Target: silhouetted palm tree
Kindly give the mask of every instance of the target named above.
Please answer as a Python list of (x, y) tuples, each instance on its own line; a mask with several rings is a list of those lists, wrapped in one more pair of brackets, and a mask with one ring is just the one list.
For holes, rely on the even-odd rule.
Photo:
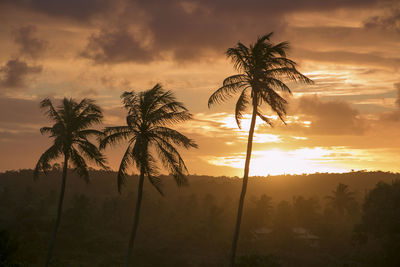
[(345, 211), (350, 212), (355, 202), (354, 194), (355, 193), (350, 191), (348, 185), (341, 183), (339, 183), (336, 188), (336, 189), (332, 191), (332, 195), (330, 196), (326, 196), (326, 198), (329, 202), (330, 205), (342, 214), (344, 214)]
[(235, 94), (241, 92), (236, 104), (235, 113), (236, 122), (239, 128), (242, 117), (248, 106), (252, 105), (252, 114), (249, 132), (246, 158), (245, 163), (242, 189), (240, 197), (236, 225), (232, 245), (230, 262), (230, 266), (234, 265), (236, 251), (239, 234), (244, 201), (246, 193), (254, 130), (257, 116), (267, 123), (271, 125), (271, 121), (268, 117), (264, 116), (260, 108), (263, 104), (267, 104), (279, 117), (284, 123), (284, 117), (286, 113), (287, 102), (276, 90), (290, 94), (292, 92), (282, 79), (297, 82), (312, 83), (311, 80), (299, 72), (296, 68), (296, 63), (286, 57), (286, 52), (289, 48), (288, 42), (283, 42), (276, 44), (270, 43), (270, 38), (273, 33), (270, 33), (258, 38), (256, 42), (248, 47), (239, 42), (235, 47), (229, 48), (226, 52), (227, 57), (231, 59), (235, 68), (240, 73), (226, 78), (223, 82), (223, 85), (210, 96), (208, 103), (209, 108), (213, 104), (223, 102)]
[(85, 99), (78, 103), (71, 99), (64, 98), (61, 105), (56, 109), (50, 100), (46, 98), (40, 104), (41, 108), (46, 110), (46, 116), (55, 123), (50, 127), (44, 127), (39, 130), (43, 134), (49, 134), (54, 140), (53, 145), (42, 154), (36, 165), (34, 172), (34, 178), (37, 179), (41, 171), (45, 172), (53, 167), (49, 163), (60, 157), (64, 157), (62, 176), (62, 180), (56, 221), (51, 239), (45, 266), (49, 265), (54, 247), (57, 231), (60, 223), (64, 196), (68, 166), (70, 161), (78, 173), (87, 183), (89, 178), (88, 166), (85, 159), (89, 160), (106, 169), (105, 163), (105, 159), (97, 147), (88, 138), (95, 137), (99, 138), (103, 132), (93, 129), (87, 129), (93, 125), (101, 123), (103, 117), (101, 109), (95, 104), (93, 100)]
[(129, 266), (129, 259), (132, 252), (139, 220), (143, 189), (144, 179), (146, 175), (151, 184), (162, 194), (161, 185), (156, 164), (156, 159), (150, 148), (153, 147), (157, 153), (164, 167), (168, 170), (174, 178), (178, 186), (187, 184), (187, 180), (186, 176), (187, 170), (185, 163), (176, 149), (175, 145), (182, 146), (187, 149), (197, 147), (196, 143), (179, 132), (166, 126), (192, 119), (192, 116), (181, 102), (178, 102), (171, 91), (164, 91), (160, 84), (156, 84), (152, 89), (140, 93), (130, 92), (126, 92), (121, 95), (123, 103), (128, 112), (126, 119), (127, 126), (107, 127), (105, 130), (105, 137), (101, 142), (101, 148), (105, 148), (109, 144), (114, 144), (123, 140), (128, 140), (128, 146), (123, 156), (119, 169), (117, 179), (119, 192), (124, 184), (128, 168), (131, 164), (136, 166), (140, 173), (136, 206), (133, 225), (129, 242), (125, 265)]

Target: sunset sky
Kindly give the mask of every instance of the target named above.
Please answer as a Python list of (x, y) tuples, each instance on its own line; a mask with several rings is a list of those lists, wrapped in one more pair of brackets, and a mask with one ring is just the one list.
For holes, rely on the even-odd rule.
[[(125, 112), (121, 106), (120, 95), (124, 91), (149, 89), (159, 82), (167, 89), (174, 91), (179, 100), (185, 103), (194, 116), (194, 120), (179, 126), (180, 130), (197, 141), (200, 149), (182, 152), (191, 174), (242, 176), (247, 139), (248, 121), (240, 131), (236, 126), (233, 114), (236, 97), (225, 104), (208, 109), (207, 104), (208, 96), (220, 86), (224, 78), (235, 73), (232, 64), (225, 56), (225, 50), (240, 41), (246, 44), (256, 41), (256, 37), (274, 31), (273, 42), (289, 41), (292, 47), (288, 56), (299, 64), (299, 70), (315, 81), (314, 85), (290, 84), (292, 92), (286, 126), (276, 120), (273, 128), (257, 120), (250, 175), (262, 175), (287, 173), (340, 172), (365, 169), (400, 172), (400, 2), (396, 0), (300, 0), (296, 1), (224, 0), (171, 1), (107, 0), (66, 1), (56, 0), (0, 0), (0, 171), (24, 168), (33, 168), (40, 155), (50, 144), (49, 137), (40, 135), (39, 128), (50, 124), (39, 110), (39, 101), (48, 96), (56, 102), (63, 97), (79, 99), (86, 97), (94, 99), (105, 110), (104, 126), (123, 125)], [(125, 145), (106, 151), (110, 166), (116, 170)]]

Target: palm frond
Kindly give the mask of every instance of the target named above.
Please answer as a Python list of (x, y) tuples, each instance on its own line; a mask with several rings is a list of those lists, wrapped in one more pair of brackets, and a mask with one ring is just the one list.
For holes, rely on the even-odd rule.
[(70, 152), (70, 158), (75, 168), (75, 170), (78, 174), (78, 175), (84, 179), (86, 183), (89, 183), (89, 176), (88, 167), (84, 159), (83, 158), (76, 149), (72, 148)]
[(192, 119), (192, 114), (187, 111), (173, 112), (175, 111), (163, 113), (161, 111), (156, 114), (152, 114), (151, 121), (152, 125), (165, 125), (174, 124), (186, 121)]
[(147, 174), (148, 179), (149, 181), (162, 196), (164, 196), (164, 194), (162, 188), (163, 185), (161, 179), (157, 176), (155, 176)]
[(92, 136), (99, 138), (104, 137), (104, 132), (102, 131), (97, 130), (93, 129), (87, 129), (83, 130), (80, 130), (77, 135), (82, 138), (88, 138)]
[(314, 82), (310, 79), (304, 75), (299, 72), (296, 68), (292, 67), (280, 67), (282, 68), (278, 68), (270, 69), (265, 71), (265, 74), (276, 78), (285, 77), (293, 81), (302, 83), (307, 84), (313, 84)]
[(168, 169), (175, 180), (178, 186), (183, 186), (188, 184), (187, 176), (183, 173), (188, 171), (186, 166), (183, 160), (178, 152), (175, 147), (171, 145), (163, 140), (159, 139), (156, 143), (156, 147), (158, 150), (159, 157), (162, 159), (163, 166)]
[(130, 127), (128, 126), (115, 126), (113, 127), (109, 127), (105, 128), (103, 135), (103, 137), (100, 141), (100, 149), (104, 149), (109, 145), (114, 145), (123, 140), (127, 140), (130, 138), (134, 138), (134, 133)]
[(248, 70), (251, 63), (250, 60), (249, 50), (246, 46), (239, 42), (236, 47), (232, 48), (229, 48), (226, 52), (226, 56), (231, 59), (235, 69), (239, 71)]
[(227, 84), (228, 85), (224, 85), (215, 91), (210, 97), (208, 101), (208, 105), (209, 109), (213, 104), (218, 104), (223, 102), (230, 98), (233, 94), (235, 94), (241, 90), (243, 90), (251, 86), (246, 82), (240, 81), (239, 82)]
[(85, 157), (87, 159), (94, 162), (95, 163), (99, 166), (106, 170), (109, 169), (105, 164), (107, 163), (105, 157), (94, 144), (86, 140), (77, 140), (78, 144), (78, 147), (80, 151)]
[(225, 86), (226, 85), (234, 84), (240, 82), (244, 82), (248, 81), (248, 77), (246, 75), (242, 74), (236, 74), (238, 75), (233, 75), (226, 78), (224, 80), (222, 84)]
[(154, 138), (159, 138), (163, 139), (167, 142), (170, 143), (174, 143), (181, 146), (185, 147), (186, 149), (193, 148), (198, 148), (198, 146), (195, 142), (195, 141), (187, 137), (179, 132), (179, 131), (165, 127), (160, 126), (155, 128), (154, 128), (152, 132), (153, 134), (149, 137)]
[(257, 110), (257, 116), (265, 122), (272, 127), (273, 127), (272, 121), (267, 117), (262, 114), (260, 110)]
[(43, 153), (39, 159), (36, 165), (33, 173), (34, 179), (38, 179), (40, 172), (42, 172), (46, 173), (47, 170), (51, 168), (50, 162), (55, 159), (59, 157), (62, 153), (62, 152), (58, 146), (54, 144)]
[(272, 89), (268, 87), (261, 90), (260, 91), (260, 95), (264, 102), (270, 106), (273, 111), (277, 114), (283, 123), (285, 123), (285, 119), (284, 118), (286, 114), (287, 106), (287, 101)]
[(43, 136), (45, 134), (49, 134), (50, 136), (54, 136), (55, 134), (54, 128), (52, 127), (42, 127), (41, 129), (40, 127), (40, 132)]
[(54, 107), (50, 99), (48, 98), (44, 98), (40, 103), (40, 108), (43, 109), (48, 109), (45, 113), (48, 117), (50, 119), (54, 121), (61, 121), (61, 117), (60, 116)]
[(235, 116), (236, 122), (239, 128), (241, 128), (241, 121), (243, 117), (243, 113), (246, 109), (249, 103), (249, 99), (247, 95), (247, 90), (243, 90), (236, 104), (235, 112)]

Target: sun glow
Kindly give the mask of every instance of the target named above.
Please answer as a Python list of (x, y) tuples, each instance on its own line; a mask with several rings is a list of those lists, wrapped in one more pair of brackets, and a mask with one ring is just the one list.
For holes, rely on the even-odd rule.
[[(297, 174), (321, 172), (346, 172), (351, 170), (333, 161), (333, 159), (341, 156), (341, 153), (333, 149), (328, 149), (320, 147), (316, 147), (314, 148), (305, 148), (287, 151), (279, 149), (274, 149), (263, 151), (253, 151), (250, 166), (250, 176), (259, 176), (285, 174)], [(227, 157), (216, 157), (208, 158), (207, 161), (212, 164), (222, 166), (227, 166), (239, 169), (237, 175), (241, 175), (245, 159), (245, 153)], [(351, 156), (356, 156), (352, 154)]]

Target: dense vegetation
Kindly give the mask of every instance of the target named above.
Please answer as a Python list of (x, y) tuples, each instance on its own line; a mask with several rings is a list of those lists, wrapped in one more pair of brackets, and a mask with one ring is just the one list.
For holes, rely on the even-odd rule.
[[(266, 177), (251, 177), (238, 250), (238, 266), (398, 266), (399, 260), (396, 254), (399, 242), (400, 184), (394, 181), (400, 178), (399, 174), (379, 172), (353, 172), (344, 174), (287, 175)], [(189, 176), (190, 187), (177, 188), (172, 177), (161, 176), (165, 197), (161, 196), (148, 182), (144, 183), (143, 209), (134, 254), (135, 266), (224, 266), (230, 249), (237, 202), (236, 197), (241, 187), (241, 178)], [(54, 255), (53, 266), (122, 266), (132, 222), (132, 212), (135, 206), (138, 176), (127, 176), (127, 187), (118, 195), (115, 172), (90, 170), (91, 182), (87, 184), (70, 170), (68, 183), (65, 195), (65, 206)], [(56, 166), (47, 174), (34, 183), (32, 170), (9, 171), (0, 174), (0, 259), (2, 266), (43, 266), (57, 209), (57, 199), (62, 170)], [(347, 197), (343, 198), (340, 192), (344, 192)], [(341, 182), (349, 187), (340, 187)]]

